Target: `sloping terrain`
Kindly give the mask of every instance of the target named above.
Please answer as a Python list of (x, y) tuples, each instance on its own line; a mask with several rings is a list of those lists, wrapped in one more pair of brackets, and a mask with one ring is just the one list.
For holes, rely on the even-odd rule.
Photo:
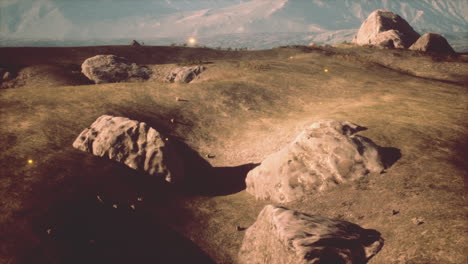
[[(369, 263), (464, 263), (466, 259), (466, 202), (468, 102), (467, 88), (460, 76), (466, 76), (466, 62), (456, 61), (462, 68), (455, 82), (450, 83), (415, 77), (366, 60), (366, 52), (343, 56), (350, 50), (292, 49), (287, 48), (243, 53), (211, 51), (200, 53), (208, 68), (195, 82), (188, 84), (169, 84), (156, 81), (94, 85), (23, 87), (0, 90), (0, 202), (0, 263), (177, 263), (231, 263), (235, 261), (244, 233), (237, 230), (251, 225), (266, 202), (257, 201), (244, 191), (246, 174), (269, 154), (283, 147), (307, 126), (320, 119), (348, 120), (370, 129), (361, 133), (379, 145), (398, 149), (402, 154), (384, 174), (366, 178), (286, 205), (302, 212), (346, 220), (381, 232), (386, 245)], [(122, 165), (73, 149), (71, 144), (80, 132), (103, 114), (122, 116), (145, 122), (176, 142), (188, 163), (189, 183), (183, 188), (177, 188), (136, 173)], [(68, 63), (78, 65), (87, 57), (102, 53), (106, 47), (50, 49), (48, 54), (25, 48), (16, 53), (0, 48), (0, 54), (11, 54), (1, 63), (26, 65)], [(193, 60), (195, 49), (165, 48), (142, 55), (130, 47), (107, 48), (107, 53), (118, 50), (132, 60), (158, 69), (160, 63), (174, 63)], [(391, 51), (400, 54), (408, 63), (412, 59), (403, 51)], [(383, 52), (373, 56), (392, 56)], [(438, 64), (428, 58), (427, 63)]]

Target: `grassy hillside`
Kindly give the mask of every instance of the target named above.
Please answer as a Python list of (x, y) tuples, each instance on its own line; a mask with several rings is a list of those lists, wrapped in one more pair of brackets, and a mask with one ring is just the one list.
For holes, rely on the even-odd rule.
[[(257, 201), (243, 190), (246, 173), (266, 156), (287, 144), (306, 126), (320, 119), (349, 120), (370, 129), (361, 133), (381, 146), (399, 149), (402, 155), (384, 174), (371, 176), (286, 206), (303, 212), (347, 220), (382, 233), (386, 243), (382, 250), (370, 263), (464, 263), (466, 259), (466, 189), (468, 141), (468, 93), (464, 79), (468, 72), (463, 60), (443, 61), (461, 73), (448, 82), (418, 78), (375, 62), (388, 54), (381, 50), (341, 49), (330, 50), (289, 48), (240, 53), (186, 48), (160, 47), (146, 53), (131, 47), (88, 47), (84, 48), (25, 48), (12, 53), (13, 48), (0, 50), (4, 65), (51, 65), (55, 67), (66, 64), (76, 67), (86, 58), (98, 54), (114, 53), (162, 71), (175, 67), (174, 63), (203, 59), (208, 69), (192, 84), (170, 84), (156, 81), (94, 85), (57, 85), (44, 73), (42, 85), (26, 85), (0, 90), (0, 167), (0, 263), (131, 263), (185, 263), (188, 259), (194, 263), (233, 263), (245, 234), (236, 227), (249, 227), (267, 202)], [(73, 149), (71, 144), (80, 132), (102, 114), (123, 116), (142, 121), (162, 132), (175, 142), (189, 165), (189, 184), (183, 188), (177, 188), (136, 173), (122, 165)], [(413, 56), (403, 51), (392, 51), (402, 57), (407, 64)], [(431, 58), (418, 55), (418, 59), (437, 65)], [(422, 224), (413, 224), (415, 216), (424, 219)]]

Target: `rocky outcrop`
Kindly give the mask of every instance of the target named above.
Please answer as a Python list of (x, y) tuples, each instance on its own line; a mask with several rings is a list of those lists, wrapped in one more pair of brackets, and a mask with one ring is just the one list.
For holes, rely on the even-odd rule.
[(434, 53), (443, 54), (447, 54), (451, 55), (455, 54), (455, 52), (446, 39), (442, 36), (438, 34), (434, 33), (426, 33), (417, 40), (413, 45), (408, 48), (411, 50), (413, 50)]
[(380, 251), (384, 241), (377, 230), (364, 229), (357, 225), (346, 221), (335, 220), (320, 216), (305, 214), (282, 207), (267, 205), (260, 213), (255, 223), (247, 229), (238, 257), (238, 264), (298, 264), (327, 263), (360, 264), (365, 263)]
[(379, 147), (369, 139), (355, 134), (366, 129), (350, 122), (342, 122), (331, 120), (325, 120), (314, 123), (308, 127), (292, 142), (277, 152), (270, 155), (257, 167), (249, 172), (246, 178), (247, 192), (262, 200), (269, 199), (274, 202), (283, 203), (301, 199), (308, 194), (325, 190), (336, 185), (356, 180), (369, 173), (381, 173), (384, 168), (381, 157), (378, 151)]
[(366, 20), (362, 24), (357, 34), (353, 39), (353, 43), (360, 45), (374, 45), (379, 46), (383, 44), (387, 44), (391, 39), (395, 48), (409, 48), (420, 36), (405, 20), (398, 15), (389, 11), (379, 9), (372, 12)]
[(202, 66), (192, 66), (190, 67), (180, 67), (172, 70), (164, 79), (164, 81), (169, 82), (189, 83), (190, 82), (196, 78), (202, 72), (206, 70), (206, 67)]
[(96, 120), (90, 127), (83, 130), (73, 143), (73, 147), (83, 151), (89, 152), (96, 156), (105, 157), (122, 163), (133, 169), (144, 172), (149, 175), (163, 178), (168, 182), (175, 183), (182, 182), (184, 174), (183, 169), (183, 163), (178, 156), (172, 144), (157, 131), (146, 124), (146, 123), (133, 120), (123, 117), (116, 117), (107, 115), (103, 115)]
[(98, 55), (93, 57), (86, 59), (81, 66), (83, 74), (89, 79), (93, 81), (97, 84), (104, 83), (110, 83), (137, 80), (146, 80), (151, 76), (152, 72), (147, 67), (139, 66), (134, 63), (130, 63), (127, 59), (113, 55)]

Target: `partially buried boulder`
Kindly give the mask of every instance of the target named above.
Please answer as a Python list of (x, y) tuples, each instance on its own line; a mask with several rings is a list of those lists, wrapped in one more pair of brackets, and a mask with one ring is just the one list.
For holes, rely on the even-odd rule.
[(112, 55), (98, 55), (93, 57), (92, 57), (85, 60), (82, 65), (82, 73), (89, 79), (93, 81), (97, 84), (104, 83), (110, 83), (135, 80), (147, 80), (152, 74), (151, 70), (146, 67), (131, 63), (125, 58)]
[(336, 263), (349, 264), (363, 264), (379, 252), (383, 245), (384, 241), (378, 231), (371, 229), (365, 229), (355, 224), (345, 221), (330, 219), (322, 216), (305, 214), (282, 207), (267, 205), (260, 213), (255, 223), (247, 229), (238, 257), (238, 264), (320, 264), (332, 264)]
[(173, 145), (157, 131), (146, 124), (146, 123), (133, 120), (123, 117), (116, 117), (107, 115), (103, 115), (96, 120), (90, 127), (83, 130), (73, 143), (73, 147), (83, 151), (89, 152), (96, 156), (105, 157), (122, 163), (133, 169), (144, 172), (149, 175), (164, 178), (167, 182), (176, 183), (183, 181), (183, 165), (175, 150)]
[(377, 45), (375, 46), (388, 45), (390, 39), (395, 48), (409, 48), (420, 36), (405, 20), (395, 13), (385, 10), (379, 9), (372, 12), (366, 20), (362, 24), (357, 34), (353, 39), (353, 43), (360, 45)]
[(417, 40), (409, 49), (412, 50), (427, 52), (433, 53), (453, 55), (455, 52), (446, 39), (442, 36), (438, 34), (434, 33), (426, 33)]
[(164, 81), (169, 82), (189, 83), (190, 82), (196, 78), (200, 73), (206, 70), (206, 67), (202, 66), (192, 66), (190, 67), (180, 67), (172, 70), (164, 79)]
[(247, 192), (262, 200), (269, 199), (275, 202), (284, 203), (304, 198), (308, 194), (325, 190), (337, 185), (358, 179), (369, 173), (379, 173), (385, 170), (379, 152), (379, 147), (369, 139), (355, 134), (360, 131), (367, 129), (350, 122), (343, 122), (331, 120), (325, 120), (314, 123), (297, 136), (295, 140), (277, 152), (270, 155), (257, 167), (249, 172), (246, 178)]

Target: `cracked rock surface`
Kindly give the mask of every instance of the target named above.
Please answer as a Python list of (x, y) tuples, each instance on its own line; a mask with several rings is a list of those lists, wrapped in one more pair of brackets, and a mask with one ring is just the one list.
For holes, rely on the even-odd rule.
[(108, 115), (103, 115), (96, 120), (90, 127), (83, 130), (73, 143), (73, 147), (80, 150), (91, 153), (96, 156), (105, 157), (115, 161), (120, 162), (131, 168), (145, 173), (152, 176), (162, 177), (165, 181), (173, 183), (183, 181), (183, 169), (182, 162), (177, 155), (173, 146), (157, 131), (143, 122), (133, 120), (123, 117), (116, 117)]
[(379, 232), (372, 229), (365, 229), (355, 224), (346, 221), (330, 219), (322, 216), (305, 214), (279, 206), (267, 205), (260, 213), (255, 223), (247, 229), (238, 257), (238, 264), (248, 263), (253, 264), (304, 264), (335, 263), (350, 264), (365, 263), (380, 251), (384, 241)]
[(323, 120), (314, 123), (297, 136), (295, 140), (278, 151), (266, 157), (260, 165), (249, 172), (246, 178), (247, 192), (262, 200), (270, 200), (279, 203), (284, 203), (300, 199), (309, 193), (324, 191), (336, 185), (356, 180), (369, 173), (380, 173), (385, 169), (379, 152), (379, 147), (369, 139), (355, 134), (365, 128), (350, 122), (343, 122), (332, 120)]

